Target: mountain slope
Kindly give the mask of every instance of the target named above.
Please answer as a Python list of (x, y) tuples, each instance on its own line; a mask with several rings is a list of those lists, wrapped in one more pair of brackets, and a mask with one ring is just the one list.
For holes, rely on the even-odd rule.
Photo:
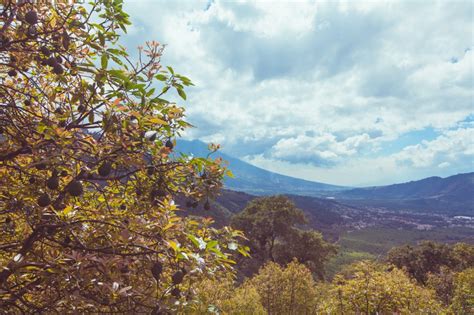
[[(362, 210), (348, 205), (341, 204), (332, 200), (321, 198), (296, 195), (287, 195), (295, 204), (299, 209), (303, 210), (309, 221), (309, 227), (319, 230), (329, 239), (336, 239), (339, 234), (347, 223), (356, 221), (361, 214)], [(212, 217), (218, 226), (228, 225), (232, 216), (245, 208), (249, 202), (258, 196), (247, 194), (248, 193), (223, 189), (217, 199), (211, 203), (211, 210), (207, 211), (201, 207), (191, 210), (193, 215), (208, 217)], [(184, 199), (180, 204), (184, 204)]]
[(450, 212), (454, 210), (458, 213), (461, 212), (467, 215), (473, 215), (474, 207), (474, 173), (467, 173), (450, 176), (446, 178), (436, 177), (431, 177), (416, 181), (385, 186), (350, 189), (337, 194), (337, 199), (353, 200), (351, 201), (369, 200), (373, 201), (373, 204), (397, 205), (401, 207), (419, 209), (427, 209)]
[[(336, 191), (348, 188), (322, 183), (309, 181), (295, 178), (274, 173), (257, 167), (221, 152), (213, 154), (213, 157), (220, 157), (229, 162), (229, 167), (234, 174), (235, 178), (225, 180), (225, 187), (229, 189), (245, 192), (256, 195), (285, 194), (289, 194), (313, 196), (320, 196), (323, 192)], [(176, 151), (188, 154), (192, 154), (195, 156), (206, 156), (209, 152), (206, 145), (202, 142), (197, 140), (190, 141), (182, 140), (178, 140)]]
[[(230, 190), (239, 191), (254, 195), (284, 194), (315, 197), (334, 196), (341, 205), (341, 203), (353, 206), (385, 208), (395, 210), (412, 210), (460, 215), (474, 216), (474, 173), (459, 174), (445, 178), (437, 177), (431, 177), (416, 181), (392, 185), (361, 188), (350, 188), (308, 181), (278, 174), (259, 168), (219, 151), (212, 157), (220, 157), (229, 162), (229, 166), (236, 178), (228, 178), (225, 182), (225, 188)], [(177, 144), (177, 151), (196, 156), (206, 156), (209, 152), (206, 145), (202, 142), (197, 140), (191, 141), (179, 140)]]

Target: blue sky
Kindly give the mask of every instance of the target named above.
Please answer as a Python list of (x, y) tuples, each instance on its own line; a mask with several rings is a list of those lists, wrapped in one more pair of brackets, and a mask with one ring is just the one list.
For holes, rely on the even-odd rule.
[(474, 9), (471, 1), (213, 1), (142, 1), (125, 1), (133, 24), (122, 43), (133, 53), (136, 47), (148, 40), (155, 40), (166, 45), (162, 63), (191, 78), (196, 86), (187, 90), (188, 100), (179, 104), (186, 106), (188, 121), (197, 127), (187, 131), (185, 138), (221, 143), (224, 151), (260, 167), (295, 177), (341, 185), (375, 185), (412, 180), (430, 176), (445, 176), (474, 170), (474, 33)]

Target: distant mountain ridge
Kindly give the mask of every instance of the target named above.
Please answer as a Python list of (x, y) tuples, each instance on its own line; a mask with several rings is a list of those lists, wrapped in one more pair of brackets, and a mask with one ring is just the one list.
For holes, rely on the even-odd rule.
[(404, 183), (381, 186), (358, 188), (342, 191), (336, 194), (336, 198), (355, 201), (367, 200), (371, 200), (373, 205), (379, 205), (383, 204), (393, 206), (398, 205), (400, 208), (407, 207), (415, 209), (429, 209), (446, 212), (461, 212), (468, 215), (474, 216), (474, 172), (459, 174), (444, 178), (438, 177), (431, 177), (416, 181), (412, 181)]
[[(217, 152), (212, 157), (221, 157), (230, 163), (229, 167), (236, 177), (225, 179), (225, 188), (231, 190), (238, 191), (257, 196), (262, 195), (285, 194), (298, 196), (321, 197), (334, 199), (340, 204), (355, 206), (372, 206), (397, 210), (413, 210), (474, 216), (474, 172), (454, 175), (446, 178), (436, 177), (431, 177), (420, 180), (390, 185), (359, 188), (345, 187), (304, 180), (274, 173), (257, 167), (221, 152)], [(197, 140), (190, 141), (178, 140), (176, 151), (197, 156), (207, 156), (209, 152), (206, 144)]]
[[(225, 187), (232, 190), (241, 191), (251, 194), (258, 195), (285, 194), (290, 194), (310, 196), (320, 196), (325, 193), (339, 190), (348, 189), (348, 187), (337, 186), (318, 182), (314, 182), (274, 173), (257, 167), (219, 151), (212, 155), (215, 157), (220, 157), (229, 162), (229, 167), (236, 178), (229, 178), (225, 180)], [(198, 140), (189, 141), (183, 140), (178, 140), (176, 151), (201, 157), (206, 156), (209, 152), (206, 144)]]
[(347, 197), (373, 199), (378, 199), (382, 198), (387, 199), (406, 199), (429, 198), (438, 198), (442, 196), (448, 196), (451, 198), (463, 198), (467, 197), (474, 198), (474, 172), (459, 174), (444, 178), (434, 176), (419, 180), (402, 183), (383, 186), (377, 186), (362, 188), (356, 188), (344, 191), (343, 195)]

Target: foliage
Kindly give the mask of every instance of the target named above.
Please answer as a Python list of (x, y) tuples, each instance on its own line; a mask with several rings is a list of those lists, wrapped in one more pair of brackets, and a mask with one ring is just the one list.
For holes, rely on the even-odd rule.
[(326, 265), (327, 273), (327, 278), (332, 279), (334, 275), (340, 272), (345, 266), (349, 265), (358, 261), (367, 260), (374, 260), (376, 257), (370, 253), (354, 251), (348, 250), (349, 249), (339, 248), (337, 255), (331, 258)]
[(451, 303), (454, 292), (454, 282), (455, 272), (451, 270), (446, 266), (442, 266), (438, 273), (429, 273), (427, 280), (427, 286), (435, 291), (438, 298), (444, 305), (448, 305)]
[(452, 246), (431, 241), (425, 241), (416, 246), (407, 245), (391, 249), (387, 256), (387, 260), (398, 267), (403, 268), (420, 283), (426, 284), (429, 274), (438, 274), (443, 266), (447, 267), (452, 270), (462, 270), (468, 267), (474, 266), (474, 246), (469, 244), (461, 243)]
[(233, 280), (228, 278), (214, 280), (206, 279), (201, 282), (196, 283), (194, 287), (196, 291), (195, 300), (185, 311), (186, 313), (197, 314), (204, 314), (208, 313), (213, 314), (265, 314), (265, 311), (260, 301), (260, 296), (254, 287), (249, 285), (245, 285), (235, 288)]
[(366, 252), (375, 255), (384, 255), (393, 248), (406, 244), (415, 245), (422, 240), (430, 240), (442, 243), (453, 243), (461, 241), (472, 244), (474, 240), (472, 233), (472, 228), (464, 227), (447, 227), (445, 228), (439, 227), (429, 230), (420, 230), (413, 228), (383, 227), (374, 226), (357, 230), (349, 231), (341, 235), (338, 242), (342, 250), (347, 249), (351, 251)]
[(460, 271), (474, 266), (474, 247), (472, 244), (464, 243), (456, 243), (451, 249), (451, 255), (453, 262), (453, 266), (456, 270)]
[(257, 274), (237, 287), (231, 279), (206, 280), (196, 285), (196, 301), (190, 313), (197, 314), (211, 313), (234, 314), (451, 314), (469, 314), (472, 310), (472, 293), (474, 289), (474, 273), (472, 268), (456, 274), (453, 283), (452, 302), (446, 303), (437, 297), (433, 289), (421, 285), (409, 277), (406, 272), (391, 265), (367, 261), (357, 262), (347, 267), (330, 282), (315, 282), (309, 269), (295, 260), (284, 267), (274, 262), (269, 262), (262, 267)]
[(284, 268), (277, 264), (272, 262), (267, 263), (247, 284), (255, 287), (261, 299), (261, 302), (268, 314), (314, 314), (316, 298), (315, 284), (310, 270), (300, 263), (293, 261)]
[(323, 279), (325, 274), (325, 264), (329, 257), (336, 253), (336, 247), (332, 244), (325, 242), (320, 232), (312, 230), (306, 230), (292, 229), (285, 237), (285, 242), (276, 243), (276, 261), (282, 264), (288, 263), (295, 258), (301, 263), (305, 264), (319, 279)]
[(160, 60), (164, 47), (154, 41), (139, 49), (138, 62), (133, 62), (123, 47), (116, 45), (120, 33), (130, 24), (119, 0), (96, 0), (86, 6), (55, 1), (55, 5), (37, 1), (7, 1), (0, 5), (0, 179), (0, 309), (9, 312), (154, 312), (173, 307), (190, 298), (192, 283), (213, 274), (226, 273), (232, 269), (232, 255), (238, 251), (245, 255), (246, 251), (236, 243), (241, 234), (229, 228), (218, 230), (210, 227), (210, 221), (194, 220), (176, 215), (177, 207), (173, 200), (179, 196), (188, 200), (186, 208), (195, 207), (202, 199), (205, 207), (220, 187), (226, 170), (218, 160), (172, 155), (175, 144), (174, 140), (189, 124), (184, 121), (184, 108), (164, 99), (162, 95), (173, 90), (185, 100), (184, 86), (193, 85), (189, 79), (174, 72), (171, 67), (162, 67)]
[(272, 196), (254, 199), (247, 205), (245, 209), (233, 217), (232, 221), (232, 225), (244, 231), (246, 235), (252, 242), (252, 246), (263, 259), (275, 260), (275, 244), (278, 238), (288, 234), (290, 230), (297, 224), (305, 224), (306, 220), (302, 211), (296, 208), (292, 202), (286, 196)]
[[(47, 4), (37, 1), (5, 1), (0, 5), (0, 310), (6, 313), (191, 313), (266, 314), (361, 313), (438, 313), (443, 311), (433, 292), (456, 313), (470, 313), (472, 309), (474, 247), (466, 244), (451, 246), (427, 242), (417, 247), (405, 246), (391, 251), (388, 260), (398, 267), (368, 262), (355, 264), (336, 277), (332, 283), (314, 283), (313, 274), (323, 279), (325, 262), (335, 251), (335, 247), (325, 242), (319, 232), (300, 229), (308, 222), (302, 211), (284, 196), (257, 198), (233, 218), (233, 226), (245, 231), (253, 253), (251, 273), (267, 262), (254, 277), (236, 287), (232, 275), (234, 260), (240, 256), (247, 256), (249, 247), (240, 245), (242, 233), (231, 228), (213, 229), (211, 220), (177, 214), (181, 212), (200, 214), (192, 210), (202, 203), (207, 212), (222, 185), (223, 176), (230, 174), (220, 159), (194, 158), (175, 152), (176, 139), (187, 126), (183, 107), (164, 99), (168, 92), (176, 92), (179, 97), (186, 99), (184, 88), (193, 84), (188, 78), (161, 64), (163, 46), (153, 41), (139, 48), (137, 62), (132, 61), (125, 49), (117, 44), (121, 32), (130, 24), (119, 0), (94, 0), (87, 5), (61, 3)], [(184, 200), (185, 207), (177, 207), (176, 200)], [(211, 144), (211, 153), (219, 148)], [(419, 281), (412, 281), (405, 271)], [(426, 283), (433, 290), (420, 286)]]
[(367, 261), (362, 261), (353, 265), (341, 274), (336, 276), (333, 281), (328, 296), (325, 300), (322, 307), (326, 312), (342, 314), (348, 313), (365, 314), (389, 314), (393, 313), (410, 314), (437, 314), (441, 312), (442, 308), (436, 300), (433, 292), (419, 286), (414, 282), (401, 270), (389, 266)]
[(274, 196), (257, 198), (251, 201), (244, 210), (232, 217), (232, 226), (243, 231), (248, 239), (248, 244), (252, 252), (252, 260), (241, 262), (246, 275), (250, 275), (257, 271), (259, 267), (267, 261), (272, 261), (284, 265), (290, 262), (295, 258), (300, 262), (306, 264), (318, 277), (322, 278), (324, 274), (324, 264), (327, 260), (336, 250), (335, 246), (324, 241), (320, 233), (312, 230), (301, 230), (297, 228), (308, 221), (303, 212), (295, 206), (286, 196)]
[(452, 302), (451, 308), (454, 313), (459, 314), (472, 314), (474, 311), (474, 268), (468, 268), (463, 271), (458, 273), (455, 277), (455, 287)]

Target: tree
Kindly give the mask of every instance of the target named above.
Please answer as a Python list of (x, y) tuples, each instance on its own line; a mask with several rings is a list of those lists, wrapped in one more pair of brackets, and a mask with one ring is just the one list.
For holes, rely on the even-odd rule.
[(266, 313), (261, 303), (259, 294), (253, 286), (247, 285), (236, 287), (233, 280), (228, 277), (215, 280), (206, 279), (199, 283), (195, 283), (193, 287), (196, 292), (194, 301), (183, 311), (192, 314), (204, 314), (208, 313), (221, 314), (254, 314), (258, 315)]
[(306, 264), (318, 277), (322, 278), (324, 273), (324, 264), (331, 254), (335, 252), (335, 246), (324, 241), (320, 233), (312, 230), (301, 230), (297, 228), (308, 221), (303, 212), (295, 206), (291, 200), (284, 196), (259, 197), (251, 201), (244, 210), (234, 216), (231, 225), (236, 228), (243, 231), (248, 239), (248, 243), (252, 253), (252, 260), (246, 259), (240, 263), (247, 275), (253, 274), (267, 261), (272, 261), (285, 265), (295, 258), (300, 262)]
[(440, 304), (436, 301), (434, 292), (418, 285), (407, 276), (402, 270), (385, 265), (367, 261), (362, 261), (351, 266), (344, 272), (334, 278), (328, 295), (324, 302), (322, 307), (327, 313), (348, 314), (439, 314), (443, 309)]
[(474, 245), (466, 243), (456, 243), (452, 248), (451, 255), (454, 262), (453, 265), (456, 271), (461, 271), (473, 267), (474, 267)]
[(452, 301), (451, 310), (457, 314), (472, 314), (474, 311), (474, 268), (469, 268), (455, 275), (455, 287)]
[(240, 233), (229, 228), (218, 230), (211, 228), (208, 220), (194, 220), (176, 215), (177, 207), (173, 200), (179, 196), (188, 199), (187, 209), (194, 207), (202, 200), (204, 204), (217, 193), (226, 170), (218, 160), (185, 157), (174, 154), (175, 139), (189, 124), (184, 121), (184, 108), (162, 98), (168, 92), (174, 90), (185, 100), (184, 86), (192, 85), (191, 81), (160, 62), (164, 47), (154, 41), (139, 48), (138, 62), (132, 61), (125, 49), (117, 44), (120, 32), (130, 24), (119, 0), (95, 0), (88, 6), (58, 2), (54, 5), (36, 1), (7, 1), (0, 5), (0, 172), (0, 309), (8, 313), (81, 312), (158, 312), (172, 308), (190, 297), (190, 284), (207, 277), (232, 271), (232, 255), (238, 251), (245, 255), (245, 249), (236, 244)]
[(299, 262), (304, 264), (320, 279), (324, 279), (325, 273), (325, 264), (332, 255), (336, 253), (336, 246), (325, 241), (319, 232), (312, 230), (306, 230), (292, 229), (289, 232), (284, 243), (278, 243), (276, 250), (276, 261), (282, 264), (287, 264), (296, 258)]
[(474, 246), (466, 243), (458, 243), (454, 245), (443, 244), (430, 241), (424, 241), (416, 246), (407, 245), (391, 249), (387, 255), (387, 261), (393, 264), (399, 268), (403, 268), (420, 283), (424, 285), (427, 281), (430, 274), (438, 274), (443, 266), (453, 271), (459, 271), (474, 266)]
[(315, 314), (316, 304), (316, 297), (315, 284), (310, 270), (306, 267), (294, 260), (284, 268), (275, 263), (270, 262), (260, 269), (258, 273), (244, 285), (249, 285), (257, 289), (261, 302), (268, 314), (296, 314)]
[(450, 305), (451, 303), (454, 292), (454, 284), (455, 272), (446, 266), (442, 266), (438, 273), (429, 273), (427, 280), (427, 287), (433, 289), (441, 302), (446, 306)]
[(423, 241), (417, 246), (407, 245), (391, 249), (387, 255), (387, 261), (399, 268), (405, 268), (409, 274), (422, 284), (426, 284), (429, 273), (435, 273), (439, 272), (441, 266), (452, 266), (453, 262), (450, 249), (448, 245), (434, 242), (432, 241)]
[(285, 196), (273, 196), (269, 197), (256, 198), (249, 203), (244, 210), (239, 213), (232, 218), (232, 225), (245, 232), (245, 234), (251, 241), (256, 253), (260, 255), (262, 259), (275, 261), (275, 245), (278, 238), (288, 234), (291, 229), (297, 224), (303, 224), (307, 222), (303, 212), (299, 209)]

